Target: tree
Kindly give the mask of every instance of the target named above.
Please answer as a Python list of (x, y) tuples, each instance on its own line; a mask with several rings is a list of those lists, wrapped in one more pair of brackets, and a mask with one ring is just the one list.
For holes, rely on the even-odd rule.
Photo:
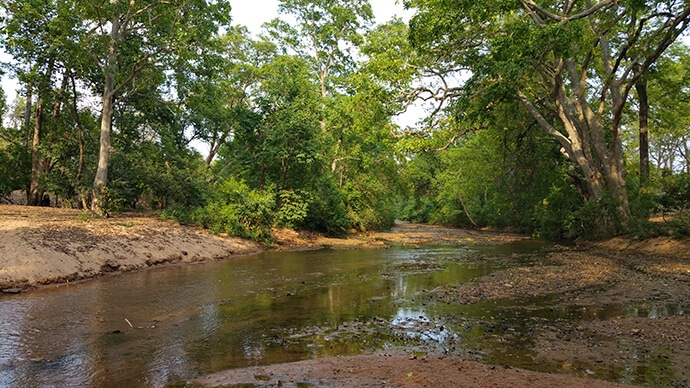
[(294, 56), (279, 56), (261, 68), (262, 80), (255, 92), (256, 112), (245, 113), (235, 133), (232, 146), (232, 158), (242, 165), (242, 177), (254, 187), (261, 189), (274, 184), (280, 190), (303, 189), (309, 187), (320, 171), (316, 158), (321, 148), (318, 138), (318, 92), (309, 76), (309, 69), (303, 60)]
[[(201, 56), (220, 26), (229, 21), (229, 4), (224, 1), (208, 2), (204, 0), (162, 2), (154, 0), (132, 1), (114, 0), (105, 5), (98, 1), (83, 0), (78, 9), (85, 29), (81, 43), (100, 70), (102, 76), (101, 81), (91, 87), (100, 87), (102, 91), (99, 159), (94, 181), (92, 209), (101, 212), (104, 208), (104, 196), (108, 182), (108, 170), (111, 151), (111, 136), (114, 114), (117, 104), (140, 92), (150, 79), (155, 79), (164, 71), (184, 63), (188, 64)], [(97, 42), (90, 46), (86, 42)]]
[(690, 83), (690, 48), (684, 44), (675, 44), (660, 60), (654, 67), (648, 78), (648, 88), (650, 99), (650, 158), (657, 168), (676, 172), (683, 171), (690, 173), (690, 136), (688, 135), (690, 127), (690, 115), (686, 112), (690, 111), (690, 94), (688, 90)]
[[(50, 168), (51, 160), (46, 150), (50, 146), (44, 140), (50, 138), (50, 133), (56, 133), (68, 84), (68, 75), (73, 66), (75, 29), (78, 22), (68, 2), (58, 0), (44, 1), (22, 0), (13, 0), (5, 3), (3, 9), (7, 16), (2, 31), (6, 38), (4, 46), (5, 50), (14, 57), (16, 63), (13, 69), (18, 79), (26, 86), (26, 104), (24, 129), (27, 133), (27, 138), (31, 138), (31, 179), (27, 194), (29, 206), (43, 203), (45, 188), (45, 178)], [(34, 111), (32, 134), (29, 136), (32, 107)], [(55, 78), (60, 79), (59, 87), (52, 84)], [(35, 106), (33, 102), (33, 95), (37, 96)], [(52, 101), (52, 111), (48, 109)]]
[(219, 40), (219, 53), (205, 56), (203, 70), (197, 74), (187, 71), (181, 71), (177, 76), (177, 91), (185, 107), (187, 118), (193, 130), (193, 137), (207, 143), (209, 147), (206, 163), (209, 167), (222, 146), (231, 139), (245, 117), (252, 109), (252, 98), (261, 78), (261, 67), (275, 56), (275, 48), (273, 44), (263, 41), (253, 41), (250, 37), (247, 28), (242, 26), (233, 26)]
[(457, 87), (442, 87), (432, 95), (437, 99), (454, 101), (461, 106), (471, 100), (480, 101), (483, 109), (474, 111), (474, 119), (478, 120), (498, 102), (507, 99), (518, 99), (544, 131), (561, 146), (561, 152), (580, 170), (573, 177), (587, 200), (601, 200), (608, 192), (618, 203), (616, 213), (624, 221), (629, 217), (628, 198), (626, 189), (621, 120), (632, 89), (638, 81), (685, 29), (690, 19), (690, 3), (655, 1), (648, 2), (603, 0), (596, 3), (563, 1), (550, 2), (527, 0), (516, 2), (493, 1), (477, 2), (466, 0), (408, 0), (405, 5), (419, 9), (411, 21), (411, 39), (415, 47), (433, 61), (438, 73), (444, 76), (466, 74), (470, 80)]
[(356, 47), (363, 42), (362, 31), (370, 25), (373, 14), (368, 0), (357, 0), (344, 3), (333, 2), (328, 0), (282, 0), (279, 7), (281, 13), (294, 17), (295, 21), (294, 25), (280, 19), (275, 19), (267, 25), (268, 33), (280, 46), (306, 60), (320, 89), (322, 113), (319, 122), (321, 130), (329, 145), (328, 150), (333, 172), (338, 168), (338, 162), (344, 153), (341, 147), (341, 134), (331, 131), (327, 122), (328, 118), (329, 98), (335, 91), (342, 92), (345, 86), (344, 81), (355, 68)]
[(282, 19), (275, 19), (267, 25), (270, 36), (301, 57), (309, 60), (309, 64), (319, 84), (322, 97), (327, 97), (330, 91), (339, 86), (336, 80), (352, 71), (355, 63), (353, 49), (363, 41), (361, 29), (368, 26), (373, 18), (373, 14), (368, 0), (360, 0), (352, 1), (342, 4), (326, 0), (282, 0), (279, 7), (279, 12), (295, 17), (296, 23), (295, 27)]

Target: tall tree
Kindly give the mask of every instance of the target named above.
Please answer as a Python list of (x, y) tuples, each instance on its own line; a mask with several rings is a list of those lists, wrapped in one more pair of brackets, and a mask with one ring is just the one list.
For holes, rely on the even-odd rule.
[(654, 67), (647, 80), (650, 103), (650, 158), (657, 168), (673, 171), (685, 171), (690, 173), (690, 117), (688, 113), (690, 109), (690, 47), (679, 42), (673, 45)]
[(278, 10), (283, 14), (290, 16), (295, 19), (292, 24), (280, 19), (273, 20), (267, 25), (270, 36), (290, 53), (294, 53), (308, 61), (314, 78), (318, 83), (320, 90), (322, 111), (319, 125), (329, 147), (328, 154), (334, 173), (338, 166), (338, 162), (343, 156), (342, 131), (332, 131), (327, 122), (328, 118), (329, 99), (333, 94), (344, 90), (346, 77), (355, 69), (356, 48), (363, 42), (363, 33), (370, 25), (374, 17), (368, 0), (358, 0), (347, 2), (335, 2), (327, 0), (282, 0)]
[[(229, 21), (229, 5), (226, 1), (184, 0), (165, 1), (151, 0), (111, 0), (108, 4), (95, 0), (82, 0), (78, 10), (83, 17), (85, 31), (82, 42), (91, 57), (99, 67), (102, 77), (100, 81), (92, 86), (102, 88), (99, 158), (94, 183), (92, 208), (99, 212), (103, 210), (104, 192), (108, 183), (108, 170), (111, 151), (111, 134), (116, 106), (139, 92), (149, 79), (156, 79), (163, 72), (183, 62), (190, 63), (201, 55), (220, 27)], [(97, 42), (93, 45), (87, 45), (89, 41)]]
[(623, 221), (629, 217), (628, 196), (626, 191), (621, 119), (632, 88), (651, 66), (685, 29), (690, 19), (690, 3), (658, 0), (649, 2), (605, 0), (597, 2), (520, 0), (516, 2), (453, 0), (408, 0), (405, 5), (419, 9), (411, 22), (411, 38), (414, 45), (437, 65), (439, 73), (469, 76), (469, 80), (458, 87), (442, 88), (434, 95), (440, 99), (469, 100), (481, 99), (485, 111), (490, 111), (495, 102), (510, 98), (519, 100), (543, 130), (561, 146), (562, 153), (579, 169), (579, 175), (575, 177), (587, 199), (601, 199), (607, 191), (620, 203), (617, 211)]
[[(58, 0), (45, 1), (23, 0), (12, 0), (3, 4), (3, 10), (7, 17), (3, 25), (2, 31), (5, 38), (4, 49), (14, 57), (13, 71), (26, 90), (26, 104), (24, 128), (27, 133), (27, 139), (31, 139), (31, 178), (27, 196), (29, 205), (38, 205), (42, 203), (45, 189), (45, 177), (50, 167), (50, 161), (46, 153), (47, 146), (44, 141), (51, 132), (56, 132), (66, 88), (66, 75), (70, 69), (72, 58), (75, 54), (74, 40), (76, 20), (69, 2)], [(53, 85), (53, 80), (61, 79), (60, 86)], [(36, 94), (35, 105), (31, 98)], [(33, 125), (29, 133), (33, 113)], [(48, 109), (52, 101), (53, 110)]]
[(282, 43), (285, 48), (293, 51), (302, 58), (309, 58), (309, 64), (319, 84), (322, 97), (327, 97), (329, 93), (339, 86), (337, 79), (350, 73), (354, 67), (354, 48), (363, 42), (362, 29), (368, 27), (373, 19), (373, 14), (368, 0), (357, 0), (344, 3), (339, 3), (327, 0), (282, 0), (279, 6), (279, 12), (294, 17), (295, 21), (294, 25), (280, 19), (275, 19), (268, 24), (269, 34), (278, 42)]
[(319, 99), (315, 84), (310, 77), (308, 65), (300, 58), (295, 56), (278, 56), (271, 61), (263, 65), (261, 70), (262, 80), (256, 87), (254, 97), (256, 106), (253, 112), (248, 111), (241, 115), (234, 137), (227, 156), (240, 164), (240, 176), (253, 187), (263, 188), (271, 185), (280, 190), (288, 190), (303, 189), (309, 187), (319, 174), (316, 156), (321, 148), (318, 139), (318, 127)]
[(638, 104), (639, 139), (640, 179), (640, 189), (645, 188), (648, 186), (650, 175), (649, 152), (649, 102), (647, 86), (647, 76), (643, 74), (635, 83), (635, 89), (637, 94)]
[(209, 150), (205, 161), (209, 167), (222, 146), (229, 142), (245, 115), (253, 108), (252, 99), (262, 77), (260, 73), (263, 65), (271, 61), (275, 54), (275, 47), (272, 43), (252, 40), (246, 27), (242, 26), (232, 26), (219, 40), (219, 53), (207, 53), (199, 60), (204, 62), (203, 71), (197, 73), (182, 69), (177, 75), (177, 94), (184, 104), (187, 118), (193, 133), (193, 137), (207, 143)]

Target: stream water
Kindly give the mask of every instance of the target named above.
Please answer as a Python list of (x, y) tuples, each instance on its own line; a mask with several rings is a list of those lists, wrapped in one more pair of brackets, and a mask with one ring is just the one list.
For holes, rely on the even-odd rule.
[[(543, 260), (548, 243), (529, 241), (496, 246), (399, 248), (377, 250), (274, 252), (210, 263), (156, 268), (134, 273), (115, 275), (73, 284), (47, 287), (21, 295), (0, 295), (0, 387), (85, 386), (139, 386), (156, 387), (179, 384), (184, 380), (231, 368), (285, 362), (334, 355), (355, 354), (393, 346), (436, 346), (438, 351), (482, 349), (475, 358), (517, 366), (533, 366), (529, 322), (536, 317), (555, 314), (580, 319), (599, 319), (609, 311), (555, 311), (539, 307), (549, 301), (530, 301), (531, 309), (521, 310), (495, 303), (453, 306), (429, 304), (421, 292), (439, 286), (460, 284), (500, 269), (506, 262), (484, 259), (491, 256), (512, 255), (523, 265)], [(522, 331), (509, 345), (484, 334), (494, 330)], [(626, 314), (627, 308), (613, 305), (611, 314)], [(653, 314), (673, 314), (677, 311), (657, 311)]]

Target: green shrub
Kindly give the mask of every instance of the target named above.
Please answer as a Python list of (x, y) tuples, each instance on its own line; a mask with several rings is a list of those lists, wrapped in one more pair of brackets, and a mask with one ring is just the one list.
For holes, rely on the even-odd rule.
[(682, 211), (690, 207), (690, 174), (686, 173), (675, 174), (669, 171), (664, 171), (660, 180), (661, 194), (659, 197), (659, 203), (662, 211)]
[(570, 230), (571, 234), (577, 237), (594, 240), (609, 238), (619, 235), (625, 232), (627, 228), (626, 220), (621, 219), (619, 210), (620, 202), (609, 195), (606, 195), (599, 200), (590, 200), (585, 202), (584, 205), (574, 212), (574, 222)]
[(411, 195), (399, 202), (398, 207), (400, 209), (398, 212), (398, 218), (404, 220), (408, 221), (426, 223), (430, 221), (430, 215), (435, 209), (435, 201), (427, 196), (421, 196)]
[(0, 198), (5, 197), (15, 190), (26, 189), (29, 185), (30, 180), (31, 164), (30, 155), (27, 149), (20, 145), (14, 144), (10, 144), (5, 148), (0, 148)]
[(276, 222), (277, 226), (293, 229), (301, 225), (307, 216), (309, 205), (309, 195), (305, 193), (301, 193), (290, 190), (284, 190), (279, 193), (278, 197), (279, 199), (278, 212), (276, 216)]
[(582, 200), (571, 184), (564, 181), (554, 183), (551, 188), (548, 196), (539, 203), (536, 204), (534, 212), (535, 222), (538, 226), (534, 232), (536, 236), (556, 239), (577, 237), (573, 227), (577, 224), (575, 213), (583, 204)]
[(210, 218), (209, 227), (215, 231), (224, 231), (230, 235), (262, 241), (270, 240), (276, 206), (275, 195), (272, 190), (259, 191), (250, 189), (244, 182), (229, 179), (218, 186), (214, 200), (206, 207)]
[(328, 176), (322, 176), (316, 183), (315, 187), (312, 192), (313, 200), (309, 202), (307, 214), (302, 224), (305, 229), (324, 233), (329, 235), (338, 236), (345, 234), (351, 226), (343, 193)]

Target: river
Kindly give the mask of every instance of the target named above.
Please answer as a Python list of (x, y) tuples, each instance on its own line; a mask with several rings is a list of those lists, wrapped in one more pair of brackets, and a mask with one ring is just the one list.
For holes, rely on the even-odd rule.
[[(551, 244), (537, 241), (521, 242), (492, 246), (440, 246), (417, 249), (400, 247), (376, 250), (325, 250), (290, 252), (270, 252), (209, 263), (162, 267), (75, 283), (46, 287), (20, 295), (0, 295), (0, 387), (96, 386), (103, 387), (159, 387), (178, 384), (192, 378), (226, 369), (293, 361), (334, 355), (355, 354), (398, 346), (443, 352), (458, 346), (468, 355), (468, 349), (485, 349), (474, 358), (525, 367), (533, 363), (528, 325), (531, 319), (545, 313), (539, 309), (507, 314), (500, 304), (480, 304), (457, 306), (430, 305), (423, 295), (425, 290), (467, 282), (505, 267), (505, 261), (494, 261), (486, 258), (509, 255), (522, 265), (542, 260)], [(495, 328), (525, 332), (507, 344), (486, 335)], [(465, 327), (467, 322), (474, 322), (474, 328)]]

